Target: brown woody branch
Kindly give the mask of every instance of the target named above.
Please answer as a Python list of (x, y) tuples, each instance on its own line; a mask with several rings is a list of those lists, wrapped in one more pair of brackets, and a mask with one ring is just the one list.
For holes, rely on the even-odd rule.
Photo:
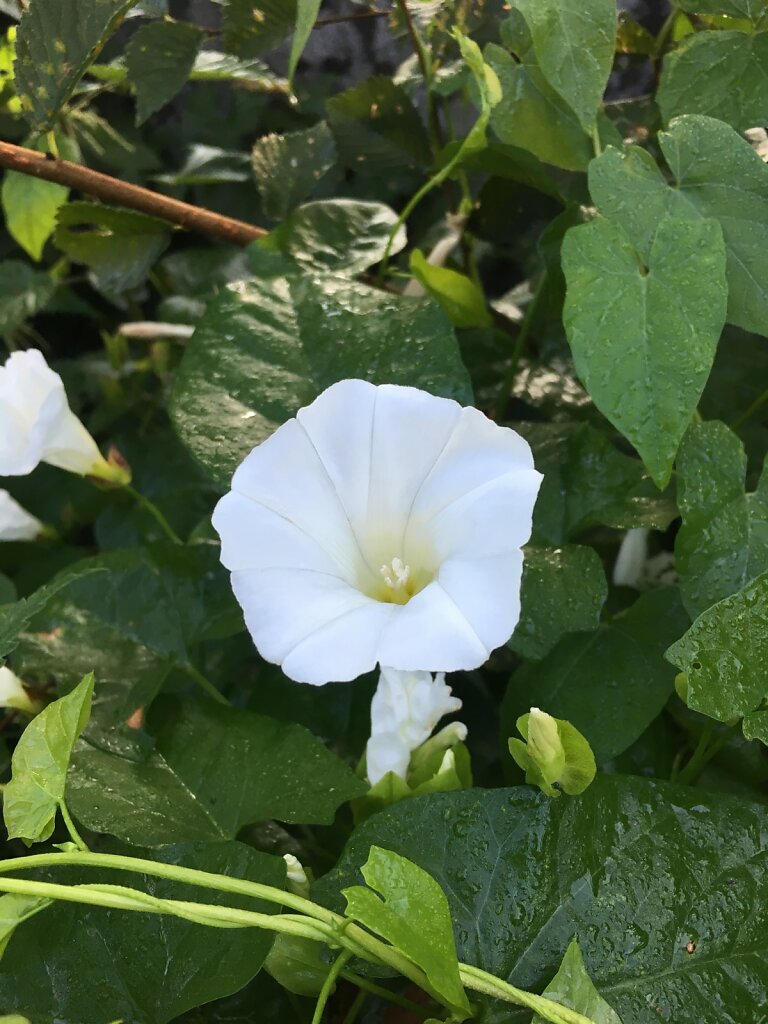
[(12, 170), (69, 187), (107, 203), (127, 208), (159, 218), (184, 229), (204, 234), (219, 241), (243, 246), (269, 233), (264, 229), (166, 196), (71, 162), (51, 157), (29, 149), (0, 141), (0, 167)]

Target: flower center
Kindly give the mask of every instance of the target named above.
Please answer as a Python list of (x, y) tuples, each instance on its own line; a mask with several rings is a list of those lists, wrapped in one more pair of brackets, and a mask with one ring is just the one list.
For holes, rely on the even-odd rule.
[(414, 584), (411, 572), (411, 567), (403, 562), (402, 558), (394, 557), (390, 563), (381, 565), (379, 572), (384, 584), (377, 595), (378, 599), (387, 603), (406, 604), (418, 589)]

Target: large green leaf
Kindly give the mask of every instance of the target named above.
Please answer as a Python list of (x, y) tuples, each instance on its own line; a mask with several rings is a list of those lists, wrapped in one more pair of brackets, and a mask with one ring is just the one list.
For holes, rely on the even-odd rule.
[[(600, 777), (580, 798), (553, 800), (524, 788), (488, 791), (474, 790), (407, 800), (370, 818), (353, 835), (337, 868), (317, 885), (314, 894), (341, 909), (340, 889), (359, 880), (358, 871), (373, 845), (404, 855), (430, 873), (447, 893), (460, 958), (526, 989), (542, 987), (552, 978), (572, 938), (577, 938), (588, 971), (598, 990), (626, 1024), (656, 1024), (660, 1021), (717, 1021), (726, 1024), (761, 1024), (768, 981), (768, 933), (765, 908), (768, 889), (768, 859), (765, 852), (765, 807), (734, 797), (625, 777)], [(481, 1015), (485, 1024), (529, 1024), (531, 1013), (496, 1002)]]
[(704, 114), (728, 123), (740, 131), (763, 123), (768, 105), (768, 35), (764, 32), (753, 35), (737, 31), (700, 32), (686, 38), (676, 50), (666, 58), (657, 96), (657, 100), (665, 123), (675, 116), (683, 114)]
[(675, 541), (675, 558), (680, 577), (680, 588), (687, 611), (695, 617), (723, 598), (741, 589), (745, 584), (768, 569), (768, 474), (762, 474), (755, 493), (745, 494), (747, 459), (739, 438), (722, 423), (714, 421), (691, 425), (682, 443), (677, 464), (678, 499), (683, 521)]
[[(361, 273), (382, 259), (387, 246), (387, 241), (398, 217), (391, 208), (382, 203), (340, 199), (332, 199), (307, 203), (292, 211), (284, 221), (260, 244), (265, 248), (283, 252), (299, 262), (315, 268), (350, 275)], [(406, 244), (406, 231), (402, 227), (397, 233), (390, 248), (391, 254), (400, 251)]]
[(298, 0), (259, 0), (259, 6), (255, 9), (253, 0), (224, 0), (224, 10), (223, 15), (224, 33), (223, 37), (225, 48), (239, 56), (249, 58), (266, 53), (281, 43), (289, 34), (296, 22)]
[[(29, 1015), (36, 1024), (101, 1024), (119, 1019), (124, 1024), (165, 1024), (193, 1007), (239, 990), (257, 973), (273, 942), (271, 934), (257, 929), (210, 928), (167, 916), (57, 904), (17, 929), (0, 964), (0, 1007)], [(235, 841), (211, 844), (170, 846), (147, 854), (155, 860), (247, 879), (278, 887), (284, 886), (285, 870), (283, 860), (263, 854)], [(102, 871), (58, 868), (40, 876), (47, 881), (77, 883), (128, 884), (156, 896), (225, 905), (267, 913), (275, 908), (252, 899), (178, 884), (156, 878)], [(111, 852), (136, 853), (141, 851), (114, 848)]]
[(690, 707), (720, 721), (728, 721), (756, 711), (768, 694), (768, 681), (765, 670), (768, 659), (768, 571), (758, 576), (735, 594), (725, 598), (702, 613), (682, 638), (669, 648), (666, 655), (669, 661), (686, 674), (688, 682), (687, 701)]
[[(271, 819), (300, 824), (330, 824), (339, 805), (363, 794), (366, 787), (349, 768), (303, 727), (201, 700), (162, 698), (151, 710), (149, 728), (156, 738), (156, 751), (146, 763), (136, 763), (81, 743), (75, 751), (68, 786), (68, 803), (76, 817), (95, 831), (108, 832), (132, 844), (156, 846), (187, 840), (234, 838), (243, 825)], [(114, 795), (105, 801), (105, 791)]]
[(187, 348), (178, 373), (170, 410), (180, 438), (220, 484), (228, 485), (232, 472), (247, 453), (331, 383), (344, 378), (363, 378), (378, 383), (410, 384), (466, 402), (472, 399), (467, 375), (460, 361), (455, 337), (446, 316), (432, 301), (403, 298), (340, 278), (307, 276), (290, 273), (231, 285), (209, 306)]
[(676, 590), (669, 588), (644, 593), (628, 611), (590, 633), (578, 633), (563, 637), (542, 661), (526, 664), (512, 675), (502, 706), (502, 739), (515, 735), (515, 722), (534, 705), (557, 718), (569, 721), (587, 738), (599, 763), (613, 758), (628, 748), (644, 731), (659, 713), (672, 693), (675, 673), (664, 659), (664, 653), (671, 643), (682, 635), (689, 623)]
[[(16, 929), (24, 922), (51, 905), (52, 901), (46, 898), (7, 893), (0, 898), (0, 957), (1, 959)], [(5, 1018), (0, 1018), (1, 1022)]]
[(675, 7), (693, 14), (720, 14), (738, 18), (747, 18), (757, 22), (765, 13), (768, 8), (765, 0), (676, 0)]
[(2, 260), (0, 264), (0, 335), (6, 334), (14, 330), (45, 307), (53, 295), (55, 287), (54, 282), (49, 274), (32, 268), (29, 264), (14, 260)]
[(17, 57), (15, 65), (16, 86), (26, 117), (36, 131), (52, 129), (57, 112), (66, 103), (89, 64), (95, 59), (106, 41), (118, 25), (123, 15), (135, 4), (136, 0), (62, 0), (31, 0), (20, 22), (17, 39)]
[(605, 436), (587, 424), (559, 423), (532, 424), (516, 423), (515, 428), (523, 434), (532, 446), (536, 466), (545, 475), (534, 511), (534, 537), (548, 544), (558, 546), (575, 537), (587, 527), (600, 524), (626, 529), (637, 527), (665, 529), (678, 513), (674, 502), (665, 496), (661, 496), (644, 471), (642, 463), (619, 452)]
[(594, 129), (597, 114), (613, 63), (617, 28), (617, 12), (614, 0), (517, 0), (516, 7), (523, 15), (528, 25), (537, 61), (548, 82), (575, 112), (584, 130), (590, 132)]
[(569, 230), (563, 242), (562, 257), (567, 286), (564, 320), (576, 367), (596, 405), (635, 446), (659, 488), (667, 484), (678, 447), (706, 383), (725, 319), (727, 298), (725, 246), (719, 224), (713, 220), (694, 220), (667, 215), (657, 223), (649, 251), (643, 258), (619, 225), (603, 218)]
[(361, 870), (367, 886), (351, 886), (343, 890), (347, 905), (347, 915), (390, 942), (424, 971), (434, 991), (454, 1009), (455, 1019), (461, 1020), (470, 1015), (470, 1007), (460, 980), (449, 906), (444, 892), (431, 875), (409, 859), (373, 845)]
[(49, 705), (29, 723), (16, 746), (12, 760), (12, 778), (3, 791), (3, 814), (9, 838), (21, 838), (30, 843), (44, 841), (53, 834), (56, 815), (64, 798), (67, 774), (73, 747), (89, 719), (95, 678), (91, 672), (71, 693)]
[(333, 166), (336, 160), (336, 147), (330, 130), (324, 121), (311, 128), (282, 135), (272, 134), (260, 138), (254, 146), (252, 156), (253, 170), (265, 213), (273, 219), (282, 219), (296, 206), (310, 196), (319, 181)]
[(131, 38), (125, 52), (128, 81), (135, 89), (137, 105), (136, 123), (141, 124), (173, 98), (187, 81), (194, 66), (196, 57), (204, 37), (202, 31), (193, 25), (180, 22), (161, 21), (143, 25)]
[(749, 144), (725, 123), (699, 114), (676, 117), (658, 138), (674, 179), (671, 187), (651, 156), (638, 146), (630, 146), (622, 153), (610, 148), (590, 164), (589, 179), (591, 195), (604, 214), (620, 223), (647, 263), (657, 226), (667, 213), (679, 217), (717, 219), (721, 224), (727, 252), (728, 320), (746, 330), (768, 336), (768, 253), (764, 244), (768, 215), (768, 168)]
[(527, 545), (525, 555), (521, 593), (521, 617), (508, 646), (526, 658), (543, 658), (565, 633), (595, 630), (599, 622), (600, 612), (607, 596), (607, 583), (600, 558), (591, 547), (573, 545), (554, 548)]

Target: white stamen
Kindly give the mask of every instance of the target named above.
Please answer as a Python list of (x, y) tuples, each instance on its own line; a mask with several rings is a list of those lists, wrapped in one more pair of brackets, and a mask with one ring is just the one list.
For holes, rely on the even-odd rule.
[(397, 591), (404, 589), (408, 582), (410, 575), (410, 566), (404, 564), (398, 556), (392, 559), (390, 566), (386, 564), (381, 566), (379, 571), (386, 585), (390, 588)]

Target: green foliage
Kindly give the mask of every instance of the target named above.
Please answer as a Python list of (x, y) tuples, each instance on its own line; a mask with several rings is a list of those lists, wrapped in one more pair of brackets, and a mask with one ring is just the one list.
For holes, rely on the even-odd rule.
[(446, 895), (435, 880), (425, 871), (408, 859), (389, 850), (372, 845), (365, 863), (360, 869), (368, 887), (353, 886), (343, 890), (349, 916), (402, 950), (411, 961), (424, 970), (432, 990), (452, 1008), (456, 1019), (461, 1020), (470, 1015), (470, 1006), (460, 981), (450, 912)]
[(549, 796), (558, 797), (564, 792), (569, 795), (580, 795), (593, 781), (596, 774), (595, 759), (588, 742), (569, 722), (553, 718), (536, 707), (531, 712), (520, 717), (515, 725), (525, 742), (513, 737), (508, 740), (509, 751), (516, 763), (526, 774), (526, 782), (533, 783)]
[(142, 26), (132, 37), (126, 51), (126, 61), (128, 81), (136, 91), (137, 103), (137, 125), (141, 123), (171, 100), (186, 82), (193, 68), (203, 37), (203, 33), (194, 26), (176, 22), (158, 22)]
[(63, 802), (68, 767), (75, 742), (82, 732), (90, 716), (95, 677), (91, 673), (69, 694), (52, 703), (30, 722), (19, 741), (12, 758), (12, 776), (3, 793), (3, 815), (9, 838), (22, 838), (29, 843), (40, 842), (49, 839), (54, 829), (56, 815)]
[(53, 294), (55, 285), (52, 279), (47, 273), (36, 270), (27, 264), (17, 260), (2, 260), (0, 264), (0, 334), (5, 335), (23, 325), (26, 321), (45, 308)]
[(324, 121), (316, 126), (307, 130), (278, 135), (267, 135), (258, 140), (253, 149), (252, 159), (254, 175), (265, 213), (273, 219), (282, 219), (296, 206), (310, 196), (320, 180), (335, 165), (336, 149), (332, 134)]
[[(585, 968), (584, 961), (578, 942), (574, 939), (569, 945), (556, 975), (544, 990), (544, 994), (558, 1002), (586, 1015), (596, 1024), (621, 1024), (619, 1017), (598, 992)], [(536, 1016), (530, 1024), (543, 1024), (543, 1018)]]

